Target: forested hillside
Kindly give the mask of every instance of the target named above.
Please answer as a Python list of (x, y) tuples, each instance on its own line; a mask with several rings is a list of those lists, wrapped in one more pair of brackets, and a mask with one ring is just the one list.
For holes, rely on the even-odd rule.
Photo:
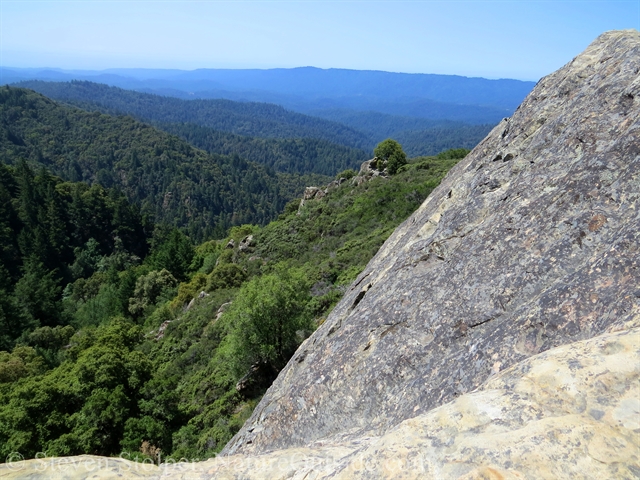
[(377, 176), (365, 181), (353, 171), (341, 172), (323, 196), (288, 203), (283, 214), (265, 227), (246, 225), (231, 228), (224, 240), (209, 240), (195, 247), (179, 230), (152, 224), (116, 190), (65, 181), (50, 175), (44, 168), (36, 173), (22, 160), (12, 167), (0, 166), (1, 250), (0, 320), (3, 334), (0, 355), (0, 459), (15, 451), (32, 458), (40, 451), (52, 456), (86, 453), (165, 461), (168, 457), (202, 459), (217, 453), (248, 417), (259, 398), (302, 340), (319, 324), (387, 237), (424, 199), (465, 152), (460, 150), (414, 160), (390, 177)]
[(319, 139), (345, 146), (370, 150), (376, 142), (362, 133), (338, 123), (289, 111), (278, 105), (252, 102), (237, 102), (219, 99), (203, 99), (185, 100), (127, 90), (96, 83), (75, 81), (66, 83), (50, 83), (38, 81), (28, 81), (16, 85), (20, 87), (32, 89), (54, 99), (68, 102), (87, 110), (98, 110), (104, 113), (117, 114), (129, 114), (141, 119), (163, 123), (190, 123), (238, 135), (268, 138), (308, 138)]
[(169, 133), (175, 134), (197, 147), (212, 153), (226, 155), (238, 155), (243, 158), (271, 167), (278, 172), (305, 174), (313, 173), (323, 175), (333, 176), (337, 172), (347, 169), (359, 167), (362, 162), (370, 158), (371, 154), (362, 150), (338, 145), (322, 140), (308, 138), (278, 139), (250, 137), (223, 132), (193, 124), (154, 124), (159, 128)]
[[(280, 130), (281, 138), (263, 138), (273, 136), (271, 128), (255, 129), (256, 119), (237, 121), (237, 112), (248, 115), (259, 105), (261, 118), (278, 123), (284, 112), (296, 121), (303, 116), (285, 111), (272, 105), (223, 101), (219, 102), (187, 100), (150, 95), (89, 82), (52, 82), (32, 81), (18, 84), (53, 98), (87, 110), (113, 114), (129, 114), (139, 119), (153, 122), (154, 126), (174, 134), (211, 153), (227, 155), (237, 154), (246, 159), (274, 167), (278, 171), (294, 173), (315, 173), (330, 175), (347, 168), (353, 168), (368, 158), (368, 153), (379, 142), (387, 138), (394, 138), (400, 141), (410, 156), (433, 155), (451, 148), (473, 148), (491, 129), (495, 123), (478, 123), (502, 118), (501, 114), (486, 117), (481, 112), (474, 123), (465, 123), (454, 119), (469, 119), (474, 107), (449, 105), (444, 106), (436, 102), (419, 102), (405, 99), (391, 102), (388, 107), (391, 112), (398, 109), (400, 103), (408, 101), (413, 109), (413, 117), (347, 108), (325, 108), (309, 112), (328, 121), (333, 129), (328, 131), (322, 129), (294, 131), (287, 129)], [(366, 149), (348, 147), (355, 141), (342, 135), (347, 131), (358, 133), (357, 145)], [(335, 125), (342, 125), (341, 135), (335, 135)], [(236, 113), (229, 115), (228, 111), (232, 106)], [(466, 112), (462, 116), (456, 109)]]
[[(0, 154), (5, 164), (16, 164), (20, 158), (42, 166), (66, 180), (100, 184), (105, 187), (117, 187), (132, 201), (140, 205), (143, 213), (163, 222), (185, 229), (194, 240), (222, 236), (230, 226), (245, 223), (265, 224), (279, 213), (292, 194), (290, 188), (283, 189), (275, 172), (268, 167), (246, 161), (237, 156), (210, 155), (193, 147), (183, 140), (128, 117), (115, 117), (64, 106), (30, 90), (2, 86), (0, 90)], [(298, 188), (304, 188), (302, 179)]]
[(494, 125), (467, 125), (465, 124), (451, 125), (445, 124), (422, 130), (409, 130), (398, 133), (392, 137), (404, 146), (403, 147), (409, 156), (428, 155), (435, 155), (455, 146), (471, 150), (493, 129)]
[(409, 156), (435, 155), (446, 150), (454, 148), (464, 148), (471, 149), (484, 138), (495, 125), (493, 123), (487, 124), (472, 124), (449, 120), (436, 120), (424, 118), (399, 116), (370, 111), (365, 112), (345, 109), (327, 109), (312, 112), (315, 115), (342, 123), (365, 133), (378, 141), (388, 138), (394, 138), (402, 144), (403, 148)]

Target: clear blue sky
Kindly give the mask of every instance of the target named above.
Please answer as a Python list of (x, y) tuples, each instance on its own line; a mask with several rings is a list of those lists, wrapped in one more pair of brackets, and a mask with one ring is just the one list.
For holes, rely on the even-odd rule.
[(472, 1), (195, 1), (0, 0), (0, 65), (19, 67), (55, 67), (69, 69), (97, 69), (128, 67), (192, 69), (201, 68), (263, 68), (307, 66), (381, 70), (416, 73), (438, 73), (535, 80), (568, 62), (602, 32), (613, 29), (640, 28), (640, 0), (576, 1)]

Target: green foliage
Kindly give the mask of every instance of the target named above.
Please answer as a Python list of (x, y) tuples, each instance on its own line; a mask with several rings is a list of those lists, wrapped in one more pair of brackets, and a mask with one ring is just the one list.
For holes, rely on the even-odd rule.
[(472, 149), (490, 132), (495, 125), (493, 124), (472, 125), (460, 124), (444, 125), (422, 130), (407, 131), (398, 133), (394, 136), (402, 145), (407, 154), (412, 157), (421, 156), (432, 156), (438, 153), (453, 147), (463, 147), (466, 149)]
[(35, 348), (37, 352), (46, 363), (49, 368), (57, 367), (61, 362), (63, 357), (61, 350), (68, 345), (71, 338), (75, 332), (74, 328), (69, 325), (63, 327), (59, 325), (53, 328), (47, 326), (38, 328), (22, 337), (20, 342)]
[[(394, 175), (398, 170), (401, 167), (407, 163), (406, 155), (402, 149), (401, 145), (397, 141), (390, 139), (386, 139), (378, 144), (374, 150), (374, 156), (378, 158), (378, 160), (382, 160), (384, 166), (387, 168), (390, 175)], [(379, 166), (378, 169), (382, 170)]]
[(30, 257), (25, 260), (23, 271), (23, 275), (17, 283), (14, 290), (15, 301), (28, 325), (43, 325), (54, 326), (64, 321), (61, 305), (58, 301), (62, 290), (59, 284), (59, 280), (55, 275), (55, 270), (49, 271), (45, 268), (44, 264), (34, 257)]
[(299, 338), (296, 334), (297, 330), (312, 330), (312, 320), (306, 307), (310, 299), (308, 282), (302, 274), (282, 269), (273, 274), (269, 274), (254, 278), (243, 285), (231, 307), (225, 314), (227, 321), (234, 323), (230, 340), (233, 346), (233, 354), (236, 372), (243, 374), (247, 372), (252, 365), (261, 363), (270, 365), (276, 372), (282, 369), (299, 344)]
[[(197, 149), (180, 139), (128, 117), (114, 117), (60, 105), (34, 92), (23, 89), (2, 87), (0, 91), (0, 154), (4, 163), (15, 164), (22, 158), (70, 181), (81, 181), (119, 189), (148, 216), (165, 223), (187, 230), (190, 237), (199, 240), (223, 235), (230, 226), (246, 223), (264, 224), (276, 216), (291, 197), (291, 190), (282, 188), (275, 172), (259, 164), (247, 162), (238, 156), (211, 155)], [(37, 219), (31, 210), (19, 209), (33, 227), (23, 245), (32, 244), (34, 251), (45, 238), (37, 235)], [(126, 239), (138, 233), (125, 228), (130, 213), (125, 209), (117, 211), (116, 221), (124, 228), (117, 234), (127, 244)], [(42, 219), (49, 229), (57, 225), (58, 206), (53, 200)], [(53, 248), (64, 245), (63, 237), (48, 235)], [(31, 180), (25, 177), (19, 184), (30, 196)], [(7, 136), (9, 129), (20, 141), (16, 143)], [(295, 196), (303, 189), (304, 185), (297, 185)], [(100, 210), (93, 213), (100, 219)], [(102, 243), (97, 236), (89, 235)]]
[(174, 299), (171, 302), (171, 306), (174, 310), (185, 306), (201, 292), (204, 290), (207, 284), (207, 276), (199, 272), (193, 276), (189, 282), (185, 283), (181, 283), (178, 287), (178, 292)]
[(74, 278), (85, 278), (89, 277), (97, 270), (100, 263), (103, 258), (101, 254), (99, 243), (91, 237), (85, 244), (84, 248), (78, 247), (74, 250), (75, 261), (70, 267), (70, 272)]
[[(238, 135), (275, 139), (316, 139), (357, 148), (367, 148), (371, 142), (367, 136), (342, 124), (289, 111), (278, 105), (266, 103), (240, 102), (218, 99), (195, 99), (187, 100), (138, 92), (86, 81), (54, 82), (28, 81), (18, 85), (24, 88), (30, 88), (52, 98), (76, 105), (84, 109), (117, 115), (127, 114), (142, 119), (155, 122), (162, 128), (165, 123), (177, 128), (182, 124), (186, 124), (187, 132), (194, 132), (194, 126), (209, 127), (214, 136), (222, 132), (226, 132)], [(244, 149), (251, 139), (246, 139), (238, 142)], [(233, 143), (233, 136), (227, 136), (223, 143)], [(272, 148), (278, 143), (273, 142), (265, 145)]]
[(15, 341), (23, 332), (36, 327), (36, 322), (29, 323), (24, 317), (13, 293), (10, 276), (4, 266), (0, 263), (0, 350), (10, 350), (13, 346)]
[(170, 124), (162, 123), (155, 125), (160, 129), (179, 136), (193, 145), (212, 153), (226, 155), (236, 155), (267, 166), (279, 172), (298, 174), (314, 173), (324, 175), (331, 175), (338, 170), (356, 166), (367, 158), (367, 153), (363, 150), (335, 144), (325, 140), (313, 138), (262, 138), (236, 135), (193, 124)]
[(235, 243), (239, 242), (247, 236), (253, 233), (258, 230), (258, 225), (253, 225), (246, 224), (239, 226), (234, 227), (230, 228), (227, 236), (234, 240)]
[(169, 290), (173, 289), (177, 286), (178, 282), (174, 276), (165, 268), (159, 271), (155, 270), (145, 275), (141, 276), (137, 279), (134, 292), (129, 304), (129, 310), (132, 315), (138, 316), (145, 312), (149, 307), (154, 306), (157, 300)]
[(151, 365), (145, 355), (133, 349), (141, 340), (141, 329), (121, 319), (116, 319), (107, 325), (101, 326), (92, 335), (74, 336), (70, 342), (77, 344), (69, 350), (67, 359), (57, 368), (44, 373), (37, 372), (38, 367), (33, 367), (36, 358), (31, 347), (17, 347), (11, 355), (15, 364), (19, 363), (16, 358), (23, 362), (25, 374), (4, 397), (0, 407), (0, 456), (4, 457), (13, 451), (18, 451), (31, 458), (39, 451), (45, 451), (51, 455), (70, 455), (82, 453), (112, 455), (120, 452), (120, 442), (127, 419), (137, 414), (136, 398), (140, 389), (151, 376)]
[(347, 169), (337, 174), (335, 177), (336, 180), (343, 179), (348, 180), (352, 178), (357, 175), (356, 171), (352, 169)]
[(195, 253), (195, 251), (189, 239), (179, 230), (174, 228), (158, 246), (152, 250), (149, 259), (149, 264), (159, 270), (166, 270), (171, 273), (174, 277), (180, 281), (185, 281)]
[(221, 263), (215, 267), (209, 276), (207, 282), (207, 290), (210, 291), (218, 289), (232, 288), (239, 287), (243, 282), (247, 276), (243, 269), (238, 265), (234, 263)]
[(458, 148), (454, 149), (443, 151), (436, 155), (436, 159), (447, 160), (459, 160), (464, 158), (471, 150), (464, 148)]
[(14, 382), (23, 377), (31, 375), (36, 375), (42, 372), (44, 368), (43, 360), (33, 348), (25, 346), (15, 347), (12, 353), (4, 351), (0, 351), (0, 383)]
[(96, 326), (108, 321), (111, 318), (127, 312), (122, 312), (122, 303), (117, 287), (113, 284), (107, 282), (99, 284), (97, 293), (83, 302), (79, 302), (70, 308), (73, 313), (73, 318), (72, 322), (77, 328), (92, 326)]
[[(145, 226), (137, 208), (129, 204), (123, 196), (114, 190), (106, 190), (98, 185), (91, 187), (81, 183), (63, 182), (42, 169), (36, 174), (24, 161), (19, 161), (14, 168), (0, 164), (0, 208), (4, 216), (0, 220), (0, 349), (10, 350), (21, 335), (40, 326), (64, 325), (72, 321), (83, 324), (98, 323), (108, 315), (122, 313), (122, 308), (104, 308), (112, 303), (109, 289), (105, 288), (101, 298), (91, 300), (101, 291), (100, 286), (105, 279), (99, 275), (92, 280), (90, 276), (103, 272), (122, 270), (132, 265), (147, 253)], [(62, 303), (63, 289), (73, 300), (73, 309), (66, 308)], [(127, 295), (124, 303), (128, 303), (128, 292), (120, 291), (116, 297), (122, 303), (122, 295)]]
[(199, 273), (208, 274), (214, 269), (219, 256), (225, 247), (216, 241), (208, 241), (195, 248), (195, 254), (192, 261), (191, 270), (196, 271), (196, 269)]
[(38, 328), (31, 332), (26, 337), (26, 343), (30, 346), (48, 350), (59, 350), (64, 346), (68, 344), (70, 339), (75, 332), (72, 326), (67, 325), (63, 327), (59, 326), (52, 328), (48, 326)]

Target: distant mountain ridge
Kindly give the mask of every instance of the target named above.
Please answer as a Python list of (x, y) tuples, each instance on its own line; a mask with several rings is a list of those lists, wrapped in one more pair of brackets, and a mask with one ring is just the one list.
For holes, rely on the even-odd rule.
[[(269, 165), (282, 172), (299, 173), (313, 172), (332, 176), (338, 171), (354, 167), (370, 156), (371, 151), (377, 143), (387, 138), (394, 138), (401, 142), (409, 156), (433, 155), (450, 148), (472, 148), (493, 128), (493, 123), (475, 125), (453, 120), (432, 120), (423, 118), (393, 115), (372, 111), (360, 111), (343, 108), (327, 109), (310, 112), (316, 116), (308, 116), (288, 111), (276, 105), (257, 103), (244, 103), (225, 100), (180, 99), (145, 93), (85, 81), (51, 82), (32, 80), (18, 83), (14, 86), (32, 89), (51, 98), (88, 110), (111, 114), (127, 114), (144, 121), (151, 122), (158, 128), (180, 136), (199, 148), (218, 154), (237, 154), (246, 159)], [(419, 111), (419, 104), (413, 110)]]
[(331, 108), (348, 108), (393, 114), (415, 116), (417, 112), (410, 110), (417, 104), (423, 105), (417, 115), (423, 118), (451, 119), (451, 112), (457, 112), (458, 120), (473, 123), (494, 123), (511, 114), (516, 107), (534, 86), (535, 82), (506, 79), (492, 80), (451, 75), (415, 74), (306, 67), (287, 69), (252, 70), (204, 69), (191, 71), (142, 69), (112, 69), (101, 71), (70, 71), (51, 69), (23, 69), (4, 67), (0, 69), (0, 84), (37, 79), (51, 81), (87, 80), (124, 88), (185, 98), (225, 98), (234, 100), (276, 103), (299, 112), (308, 113), (313, 110)]
[(266, 138), (313, 138), (325, 140), (354, 148), (372, 148), (372, 139), (355, 130), (335, 122), (288, 111), (276, 104), (237, 102), (221, 99), (196, 99), (188, 101), (176, 98), (138, 92), (86, 81), (58, 82), (26, 81), (15, 85), (22, 88), (30, 88), (51, 98), (71, 103), (75, 106), (89, 110), (99, 110), (104, 113), (115, 114), (129, 114), (141, 119), (166, 123), (191, 123), (238, 135), (255, 136)]

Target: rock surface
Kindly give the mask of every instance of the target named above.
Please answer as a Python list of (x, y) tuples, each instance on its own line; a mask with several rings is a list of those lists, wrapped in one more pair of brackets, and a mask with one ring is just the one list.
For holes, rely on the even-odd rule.
[(382, 434), (403, 421), (433, 409), (481, 386), (491, 375), (550, 348), (594, 337), (611, 329), (637, 326), (640, 284), (640, 34), (635, 31), (606, 32), (569, 64), (541, 80), (510, 119), (503, 121), (454, 169), (416, 212), (394, 232), (322, 326), (302, 346), (277, 379), (240, 432), (226, 447), (223, 454), (254, 453), (301, 446), (330, 437), (354, 438)]
[(640, 478), (640, 135), (640, 34), (634, 30), (604, 33), (588, 49), (563, 68), (541, 80), (510, 120), (504, 120), (451, 172), (414, 215), (390, 237), (324, 323), (301, 347), (274, 383), (243, 428), (215, 460), (159, 467), (87, 456), (13, 463), (0, 466), (0, 478), (305, 478), (428, 478), (443, 479)]

